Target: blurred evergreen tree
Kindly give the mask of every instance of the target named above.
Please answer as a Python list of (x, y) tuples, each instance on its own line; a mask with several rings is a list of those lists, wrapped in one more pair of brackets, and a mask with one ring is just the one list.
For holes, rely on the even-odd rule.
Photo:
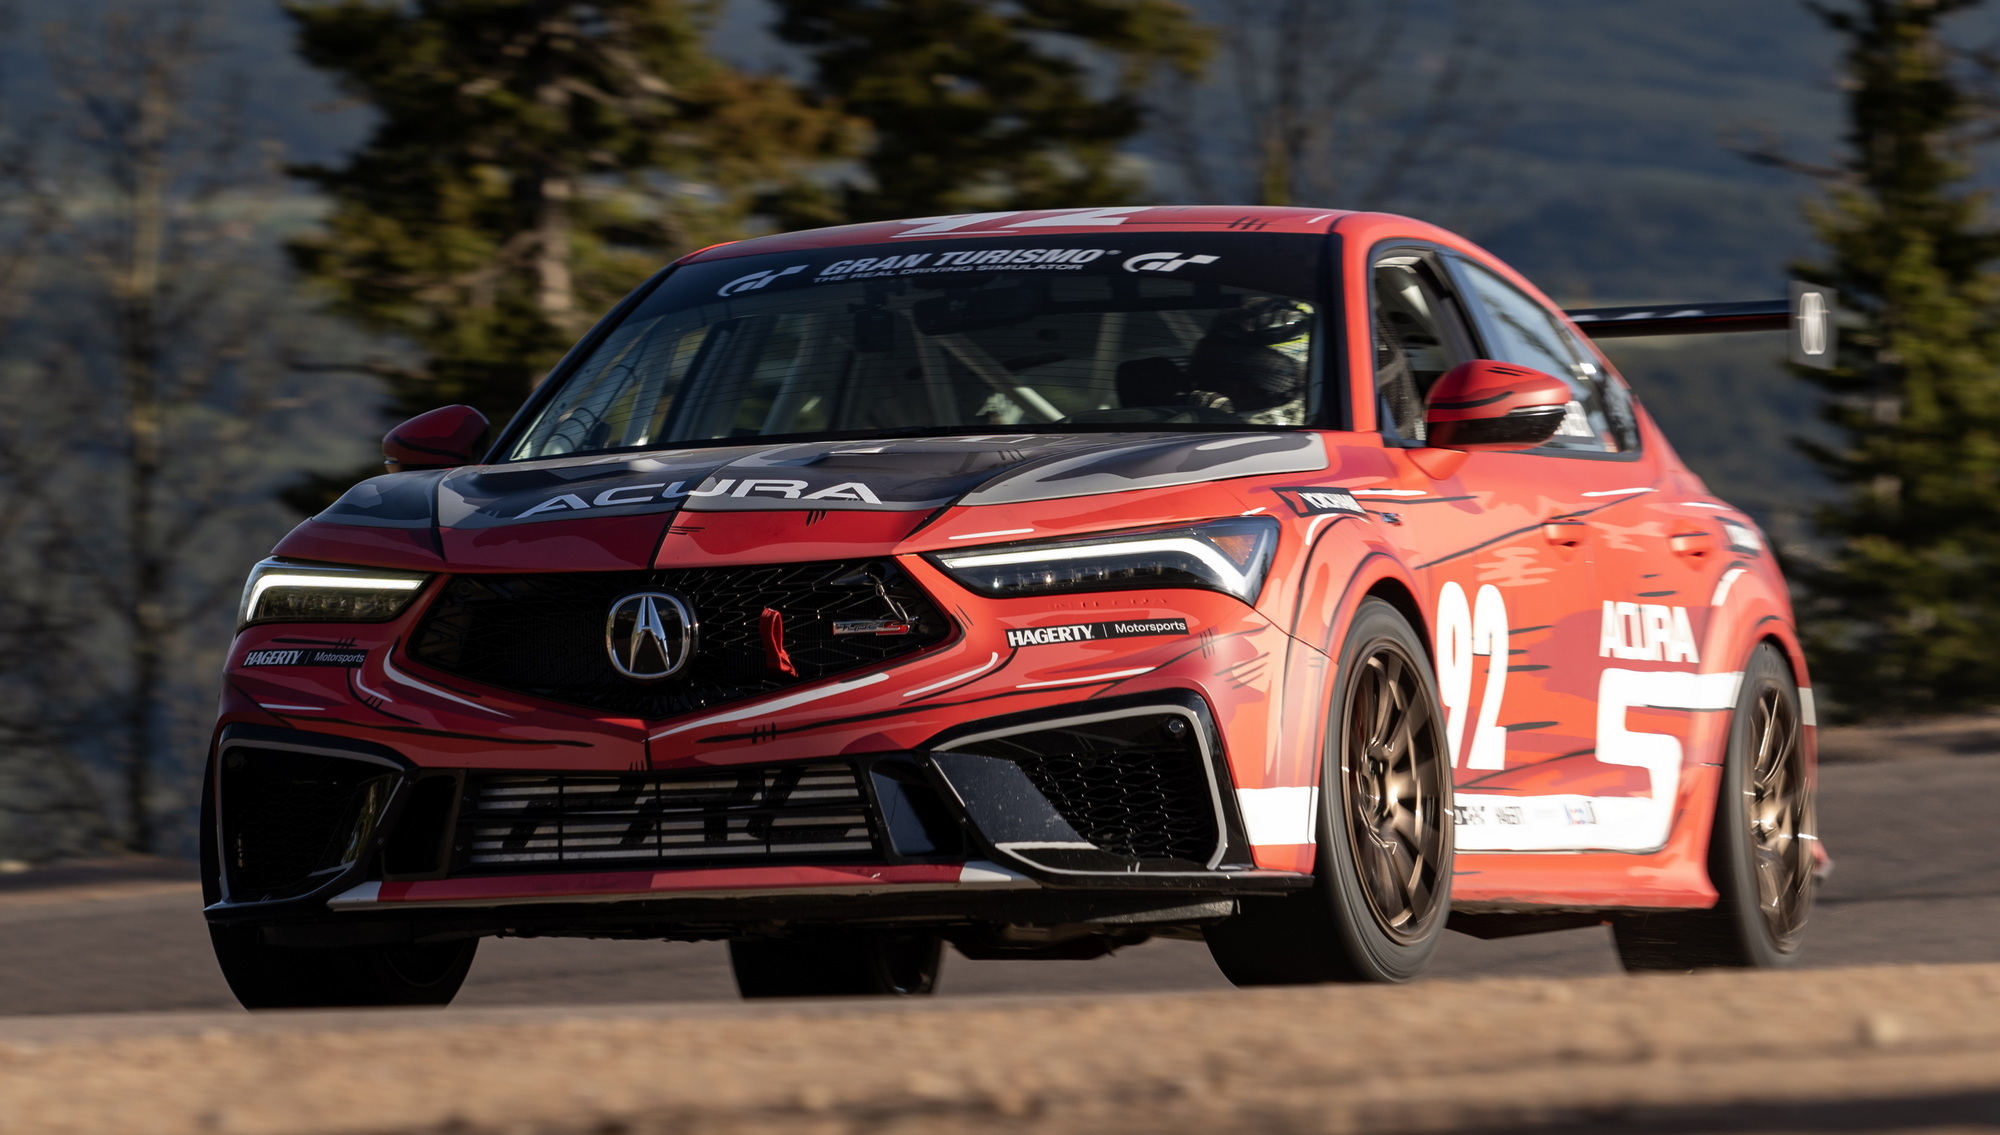
[(1800, 572), (1812, 596), (1805, 621), (1816, 671), (1846, 716), (1959, 709), (2000, 702), (2000, 435), (2000, 282), (1993, 271), (2000, 235), (1985, 222), (1984, 195), (1972, 188), (1969, 152), (1984, 117), (1959, 55), (1941, 37), (1940, 24), (1980, 0), (1857, 0), (1813, 9), (1844, 41), (1849, 151), (1837, 169), (1820, 171), (1829, 193), (1809, 214), (1828, 252), (1824, 262), (1800, 269), (1806, 278), (1836, 287), (1856, 324), (1844, 329), (1837, 369), (1797, 372), (1828, 394), (1823, 413), (1840, 440), (1804, 449), (1846, 492), (1816, 517), (1821, 530), (1837, 542), (1827, 561)]
[(1145, 125), (1140, 90), (1162, 66), (1191, 82), (1205, 58), (1207, 37), (1177, 0), (776, 0), (778, 37), (807, 50), (819, 95), (870, 123), (875, 138), (861, 161), (862, 178), (831, 186), (797, 186), (777, 201), (777, 211), (789, 225), (800, 226), (967, 212), (1120, 204), (1133, 198), (1141, 186), (1119, 168), (1119, 148)]
[(335, 310), (376, 330), (408, 338), (423, 354), (416, 368), (378, 365), (403, 415), (462, 401), (503, 422), (592, 320), (675, 254), (741, 235), (753, 198), (792, 177), (803, 164), (847, 152), (855, 136), (848, 119), (813, 107), (787, 82), (732, 70), (705, 53), (707, 3), (679, 0), (286, 0), (302, 56), (379, 114), (372, 136), (346, 164), (295, 169), (326, 192), (333, 206), (322, 231), (290, 246), (297, 266), (332, 293)]

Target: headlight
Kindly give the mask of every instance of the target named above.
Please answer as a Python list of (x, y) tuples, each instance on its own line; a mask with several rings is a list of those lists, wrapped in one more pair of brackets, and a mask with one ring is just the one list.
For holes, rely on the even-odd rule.
[(379, 569), (291, 563), (270, 558), (254, 566), (246, 582), (239, 611), (238, 627), (260, 622), (365, 622), (389, 620), (402, 612), (429, 578), (428, 574)]
[(1254, 603), (1277, 545), (1278, 523), (1270, 517), (1236, 518), (1183, 527), (1121, 533), (1078, 540), (991, 546), (937, 554), (932, 559), (957, 581), (976, 592), (993, 597), (1165, 587), (1218, 590)]

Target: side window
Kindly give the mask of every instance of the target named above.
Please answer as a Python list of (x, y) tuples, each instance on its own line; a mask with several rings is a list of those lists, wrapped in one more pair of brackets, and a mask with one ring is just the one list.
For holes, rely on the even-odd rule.
[(1601, 436), (1609, 443), (1603, 451), (1627, 453), (1639, 450), (1639, 434), (1630, 394), (1619, 377), (1603, 369), (1597, 361), (1602, 357), (1558, 322), (1558, 330), (1578, 362), (1579, 375), (1587, 386), (1588, 397), (1573, 405), (1573, 412), (1581, 410), (1587, 423), (1602, 419)]
[(1484, 339), (1487, 357), (1536, 368), (1564, 380), (1573, 391), (1566, 418), (1553, 439), (1540, 449), (1609, 453), (1628, 452), (1637, 448), (1637, 436), (1627, 395), (1596, 363), (1596, 357), (1540, 304), (1493, 273), (1470, 261), (1459, 260), (1467, 286), (1468, 297)]
[(1424, 399), (1435, 380), (1461, 359), (1463, 338), (1437, 278), (1423, 254), (1404, 252), (1383, 257), (1374, 267), (1372, 317), (1378, 416), (1384, 433), (1410, 442), (1424, 439)]

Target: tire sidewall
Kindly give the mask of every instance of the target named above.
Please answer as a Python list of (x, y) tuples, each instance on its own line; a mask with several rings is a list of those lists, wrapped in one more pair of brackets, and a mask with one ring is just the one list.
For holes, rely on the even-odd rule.
[[(1775, 689), (1788, 703), (1795, 721), (1803, 727), (1797, 683), (1783, 655), (1769, 643), (1760, 643), (1750, 654), (1732, 714), (1727, 750), (1719, 786), (1710, 845), (1710, 874), (1719, 894), (1718, 911), (1727, 918), (1749, 966), (1765, 968), (1795, 965), (1801, 952), (1802, 936), (1795, 935), (1788, 949), (1779, 944), (1761, 912), (1745, 792), (1754, 755), (1751, 749), (1754, 706), (1762, 691)], [(1800, 769), (1805, 791), (1811, 792), (1811, 769)]]
[(1345, 724), (1356, 684), (1355, 664), (1383, 639), (1397, 643), (1413, 660), (1423, 692), (1440, 727), (1444, 726), (1431, 658), (1407, 620), (1391, 604), (1369, 597), (1358, 607), (1338, 659), (1323, 751), (1317, 823), (1319, 846), (1315, 869), (1316, 887), (1328, 904), (1346, 951), (1361, 980), (1402, 983), (1419, 975), (1435, 951), (1448, 921), (1449, 893), (1455, 858), (1454, 812), (1450, 769), (1446, 769), (1440, 801), (1447, 832), (1438, 876), (1446, 910), (1438, 915), (1423, 937), (1409, 944), (1394, 939), (1380, 926), (1360, 882), (1350, 826), (1346, 821), (1346, 786), (1341, 763), (1347, 735)]

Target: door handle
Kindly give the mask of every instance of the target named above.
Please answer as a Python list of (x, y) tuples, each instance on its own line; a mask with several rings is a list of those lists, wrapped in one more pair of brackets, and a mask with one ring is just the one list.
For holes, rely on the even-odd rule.
[(1544, 522), (1541, 527), (1545, 539), (1549, 544), (1562, 548), (1578, 548), (1586, 541), (1588, 534), (1588, 527), (1583, 521), (1570, 518), (1554, 518)]
[(1671, 534), (1669, 538), (1670, 548), (1675, 554), (1692, 559), (1700, 559), (1713, 553), (1716, 547), (1716, 541), (1713, 533), (1706, 530), (1690, 530)]

